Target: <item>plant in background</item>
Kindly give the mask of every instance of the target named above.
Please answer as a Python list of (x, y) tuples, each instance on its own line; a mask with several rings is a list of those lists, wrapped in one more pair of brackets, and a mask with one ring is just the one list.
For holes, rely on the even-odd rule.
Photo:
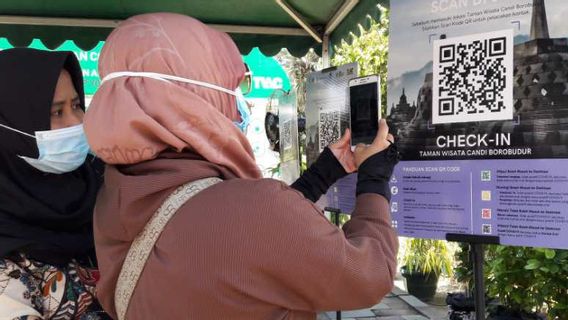
[(486, 266), (487, 288), (489, 295), (498, 297), (501, 303), (510, 310), (514, 312), (542, 312), (547, 314), (549, 319), (568, 320), (568, 250), (559, 250), (535, 248), (504, 246), (489, 246), (487, 252)]
[(342, 41), (341, 45), (335, 48), (334, 56), (332, 59), (332, 64), (337, 66), (353, 62), (358, 62), (360, 76), (365, 76), (375, 74), (380, 75), (382, 101), (381, 106), (383, 114), (386, 114), (386, 109), (387, 103), (386, 99), (387, 95), (387, 68), (389, 40), (389, 10), (379, 5), (377, 9), (381, 11), (381, 16), (380, 21), (375, 21), (370, 18), (370, 28), (365, 31), (361, 25), (359, 38), (352, 33), (352, 44)]
[(456, 281), (457, 281), (466, 285), (468, 289), (473, 290), (473, 262), (470, 257), (470, 247), (468, 243), (459, 243), (459, 250), (456, 250), (454, 257), (455, 261), (454, 274)]
[(446, 241), (429, 239), (410, 238), (406, 240), (406, 248), (402, 257), (402, 265), (405, 266), (407, 271), (426, 274), (433, 273), (438, 276), (442, 274), (449, 276), (452, 276), (453, 272), (452, 265), (452, 258), (449, 250)]
[(273, 178), (275, 178), (277, 175), (279, 178), (280, 174), (281, 166), (281, 162), (279, 162), (276, 167), (272, 167), (268, 168), (269, 171), (271, 175), (270, 177)]
[(284, 49), (278, 54), (275, 57), (287, 73), (292, 82), (293, 87), (297, 95), (297, 101), (298, 113), (301, 117), (305, 115), (306, 99), (306, 88), (307, 78), (310, 73), (322, 68), (322, 60), (312, 49), (303, 57), (298, 58), (291, 55), (288, 51)]
[(440, 275), (444, 274), (448, 276), (452, 276), (452, 257), (447, 242), (439, 240), (410, 238), (405, 241), (405, 248), (401, 259), (402, 263), (401, 273), (405, 280), (406, 287), (408, 292), (418, 298), (424, 301), (429, 301), (433, 299), (437, 290), (437, 285)]

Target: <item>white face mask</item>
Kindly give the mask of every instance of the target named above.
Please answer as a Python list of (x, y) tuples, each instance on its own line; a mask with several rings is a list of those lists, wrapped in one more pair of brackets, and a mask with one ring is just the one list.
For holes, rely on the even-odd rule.
[(170, 83), (170, 80), (180, 82), (192, 84), (223, 92), (232, 95), (236, 97), (236, 106), (242, 120), (241, 122), (234, 122), (237, 127), (244, 133), (250, 122), (250, 112), (245, 99), (239, 87), (234, 91), (210, 83), (189, 79), (171, 75), (151, 72), (135, 72), (125, 71), (123, 72), (114, 72), (109, 74), (102, 79), (101, 84), (107, 81), (121, 77), (140, 77), (153, 79)]
[(23, 156), (18, 156), (35, 168), (46, 173), (61, 174), (73, 171), (80, 167), (84, 163), (89, 151), (89, 147), (84, 133), (82, 124), (66, 128), (53, 130), (39, 131), (35, 131), (35, 136), (1, 124), (0, 126), (23, 135), (36, 139), (37, 146), (39, 153), (38, 159), (31, 158)]

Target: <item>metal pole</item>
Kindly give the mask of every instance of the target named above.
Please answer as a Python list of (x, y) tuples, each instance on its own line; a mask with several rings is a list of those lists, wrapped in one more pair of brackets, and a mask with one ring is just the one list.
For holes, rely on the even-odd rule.
[[(335, 220), (334, 218), (336, 227), (340, 227), (340, 212), (341, 211), (337, 210), (334, 212)], [(336, 318), (337, 320), (341, 320), (342, 319), (342, 315), (340, 310), (336, 311)]]
[(318, 31), (312, 26), (310, 24), (305, 17), (293, 8), (287, 1), (283, 0), (275, 0), (276, 3), (291, 17), (308, 33), (319, 43), (323, 41)]
[(476, 320), (485, 320), (485, 296), (484, 273), (483, 269), (484, 265), (484, 249), (483, 244), (477, 243), (470, 244), (472, 253), (473, 263), (474, 280), (475, 286), (474, 294), (475, 310)]
[(327, 34), (323, 36), (322, 49), (322, 57), (323, 67), (324, 69), (330, 67), (330, 50), (329, 35)]
[(359, 2), (361, 0), (345, 0), (340, 8), (339, 8), (328, 22), (324, 29), (324, 34), (331, 34), (344, 19), (353, 9)]

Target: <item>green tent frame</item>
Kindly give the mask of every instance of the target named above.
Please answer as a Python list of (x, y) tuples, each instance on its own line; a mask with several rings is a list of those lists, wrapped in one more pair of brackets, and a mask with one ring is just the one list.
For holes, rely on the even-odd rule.
[(15, 46), (26, 46), (35, 38), (41, 39), (48, 48), (55, 49), (67, 39), (72, 39), (81, 49), (90, 50), (107, 37), (110, 32), (123, 20), (134, 15), (151, 12), (174, 12), (192, 16), (213, 27), (229, 33), (238, 46), (242, 54), (247, 54), (256, 46), (267, 56), (273, 56), (285, 47), (295, 56), (304, 56), (308, 50), (313, 49), (324, 58), (324, 64), (329, 65), (330, 48), (344, 40), (350, 42), (350, 33), (359, 34), (359, 24), (368, 29), (369, 18), (380, 19), (380, 13), (376, 5), (389, 6), (389, 0), (93, 0), (89, 1), (75, 0), (1, 0), (0, 5), (0, 37), (5, 37)]

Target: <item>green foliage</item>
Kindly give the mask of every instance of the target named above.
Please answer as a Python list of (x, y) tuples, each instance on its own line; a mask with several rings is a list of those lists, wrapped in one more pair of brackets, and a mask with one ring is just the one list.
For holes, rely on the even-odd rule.
[(332, 65), (341, 65), (353, 62), (357, 62), (359, 65), (360, 76), (379, 74), (381, 83), (381, 93), (382, 101), (381, 110), (385, 115), (387, 103), (386, 99), (387, 95), (387, 67), (389, 39), (389, 10), (383, 7), (379, 6), (379, 10), (381, 10), (381, 18), (378, 22), (371, 19), (371, 25), (369, 30), (364, 30), (362, 26), (358, 26), (361, 30), (359, 38), (351, 33), (352, 41), (351, 45), (343, 40), (340, 46), (335, 48), (335, 53), (332, 59)]
[(351, 219), (351, 216), (347, 214), (340, 214), (339, 217), (339, 222), (340, 226), (342, 226), (346, 223)]
[(271, 176), (271, 178), (273, 178), (277, 175), (280, 175), (281, 166), (281, 162), (279, 162), (276, 167), (272, 167), (268, 168), (270, 172)]
[(470, 289), (473, 288), (473, 262), (470, 258), (470, 251), (469, 244), (465, 243), (459, 243), (459, 250), (456, 250), (454, 258), (455, 260), (455, 264), (454, 271), (455, 279), (459, 282), (467, 284)]
[(489, 296), (497, 296), (504, 305), (513, 310), (529, 312), (536, 311), (548, 314), (549, 319), (558, 319), (563, 320), (568, 319), (568, 250), (559, 250), (535, 248), (504, 246), (489, 246), (487, 251), (486, 266), (486, 283)]
[(438, 275), (442, 274), (442, 273), (448, 276), (452, 276), (452, 258), (446, 241), (427, 239), (410, 238), (406, 240), (406, 246), (404, 254), (402, 258), (402, 265), (406, 267), (409, 272), (418, 272), (427, 274), (428, 273), (433, 272)]

